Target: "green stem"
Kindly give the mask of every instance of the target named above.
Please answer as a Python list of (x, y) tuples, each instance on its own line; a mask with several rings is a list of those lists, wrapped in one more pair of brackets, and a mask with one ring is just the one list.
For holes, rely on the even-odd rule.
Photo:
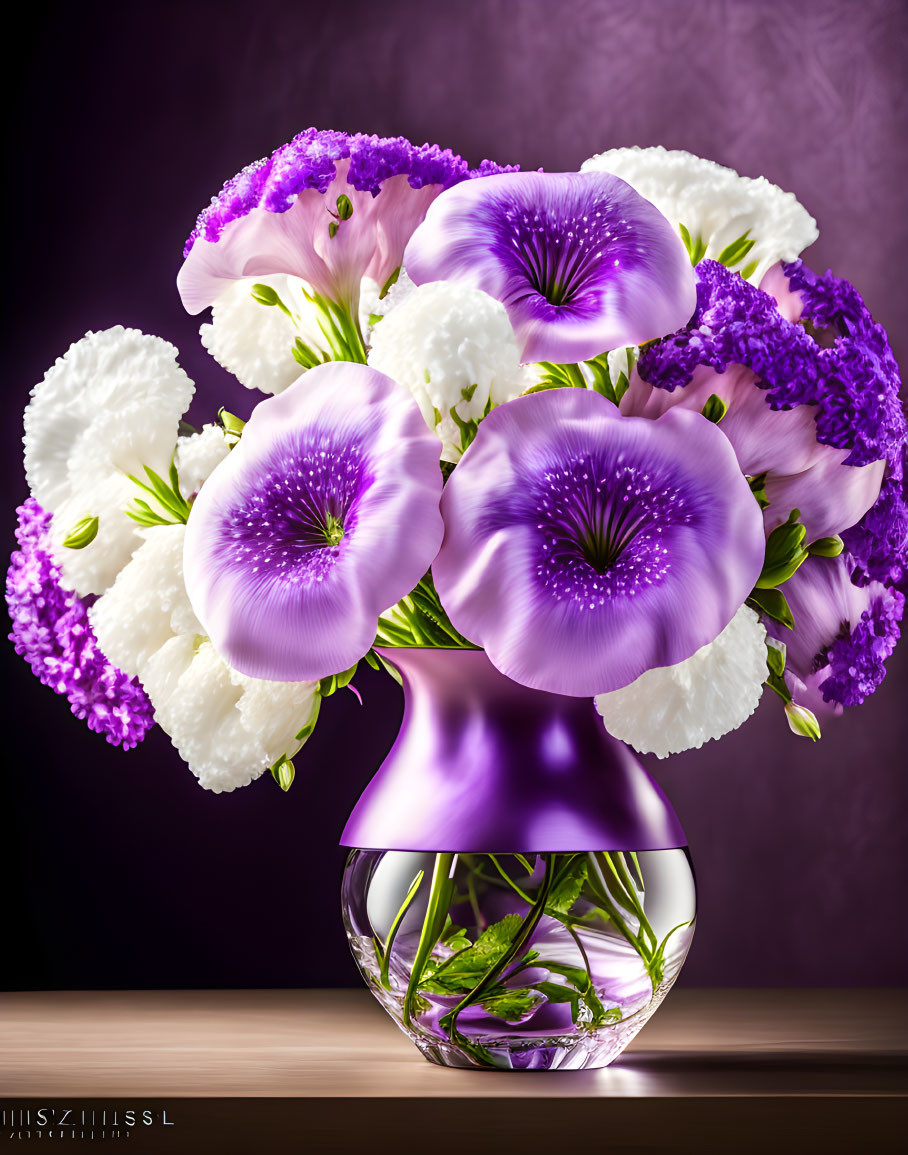
[(413, 1029), (413, 1006), (426, 963), (437, 943), (445, 924), (453, 886), (452, 875), (456, 857), (453, 853), (438, 853), (435, 858), (426, 913), (421, 930), (417, 949), (403, 1003), (403, 1022), (408, 1028)]
[(628, 943), (633, 946), (646, 964), (649, 960), (650, 953), (638, 936), (634, 935), (628, 927), (618, 911), (607, 891), (604, 877), (594, 854), (590, 851), (589, 858), (594, 868), (595, 874), (588, 874), (588, 883), (591, 890), (597, 899), (603, 911)]
[(557, 855), (553, 854), (545, 856), (545, 873), (536, 898), (507, 950), (497, 962), (488, 970), (480, 981), (441, 1021), (447, 1030), (452, 1041), (463, 1042), (456, 1027), (456, 1019), (467, 1007), (481, 1000), (484, 994), (522, 951), (536, 928), (542, 916), (553, 882)]
[(658, 947), (658, 940), (652, 927), (637, 896), (635, 887), (620, 853), (611, 854), (605, 851), (603, 856), (607, 859), (612, 870), (619, 881), (628, 898), (628, 908), (637, 916), (641, 930), (651, 939), (653, 951)]
[(415, 877), (400, 908), (391, 925), (384, 948), (380, 976), (381, 985), (386, 989), (390, 989), (389, 983), (390, 979), (389, 972), (391, 950), (399, 928), (418, 890), (424, 876), (424, 871), (420, 870)]
[(495, 855), (489, 853), (488, 857), (504, 880), (528, 905), (533, 906), (533, 899), (522, 890), (512, 878), (506, 873)]

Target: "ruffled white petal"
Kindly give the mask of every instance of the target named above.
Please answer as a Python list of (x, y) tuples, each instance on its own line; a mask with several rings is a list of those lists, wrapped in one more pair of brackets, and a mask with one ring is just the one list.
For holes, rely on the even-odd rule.
[(182, 634), (165, 643), (144, 666), (143, 684), (153, 703), (156, 718), (203, 787), (216, 793), (229, 792), (255, 780), (284, 753), (296, 751), (295, 736), (312, 717), (316, 696), (316, 683), (275, 683), (244, 678), (226, 665), (209, 641)]
[(220, 793), (250, 783), (285, 753), (293, 755), (298, 745), (295, 736), (311, 718), (316, 702), (317, 682), (278, 683), (248, 678), (236, 672), (217, 654), (192, 611), (183, 581), (182, 560), (185, 525), (153, 527), (142, 532), (144, 542), (107, 592), (92, 607), (88, 615), (102, 651), (119, 669), (139, 677), (154, 706), (155, 718), (204, 787)]
[(196, 494), (215, 468), (229, 454), (229, 447), (222, 426), (215, 424), (206, 424), (201, 431), (179, 440), (176, 451), (175, 462), (178, 472), (180, 489), (185, 498), (189, 498)]
[(755, 245), (741, 263), (744, 267), (756, 262), (747, 279), (756, 286), (771, 266), (780, 260), (791, 261), (818, 238), (816, 222), (791, 193), (785, 192), (763, 177), (755, 179), (743, 177), (731, 169), (686, 152), (658, 147), (613, 149), (587, 159), (580, 171), (607, 171), (626, 181), (675, 225), (684, 224), (694, 239), (699, 238), (707, 245), (705, 256), (715, 260), (725, 247), (749, 230)]
[(25, 471), (32, 494), (45, 509), (55, 514), (54, 539), (61, 542), (74, 522), (87, 515), (100, 517), (96, 540), (82, 551), (58, 550), (65, 581), (81, 595), (102, 593), (140, 542), (136, 525), (121, 512), (138, 492), (125, 477), (126, 473), (144, 477), (143, 465), (166, 475), (176, 441), (179, 420), (192, 399), (194, 384), (176, 362), (177, 350), (162, 339), (119, 326), (89, 334), (71, 346), (34, 388), (25, 415)]
[(409, 388), (430, 428), (439, 436), (443, 444), (441, 458), (455, 463), (461, 456), (461, 431), (451, 412), (453, 408), (463, 422), (480, 420), (490, 402), (494, 407), (521, 394), (529, 383), (520, 362), (516, 340), (504, 306), (483, 291), (451, 282), (439, 281), (400, 290), (401, 299), (373, 329), (369, 364)]
[(143, 677), (145, 664), (156, 651), (178, 634), (193, 636), (204, 632), (192, 611), (183, 581), (182, 558), (185, 525), (156, 526), (142, 532), (144, 541), (109, 589), (90, 609), (89, 618), (101, 648), (111, 662), (129, 675)]
[[(315, 310), (303, 295), (306, 284), (297, 277), (285, 275), (264, 275), (232, 281), (213, 304), (211, 323), (202, 325), (200, 331), (202, 343), (215, 360), (235, 376), (245, 386), (270, 394), (280, 393), (300, 377), (304, 371), (291, 352), (297, 337), (316, 351), (324, 352), (327, 346), (317, 323)], [(258, 283), (266, 284), (276, 292), (291, 315), (275, 305), (263, 305), (252, 297), (252, 287)]]
[[(51, 523), (51, 542), (54, 555), (62, 568), (62, 583), (82, 596), (105, 593), (141, 542), (140, 527), (123, 512), (139, 491), (126, 476), (115, 472), (88, 485), (74, 485), (72, 495), (58, 504)], [(80, 549), (66, 548), (62, 543), (78, 521), (91, 516), (99, 517), (98, 534), (90, 544)]]
[(661, 757), (698, 747), (739, 727), (756, 710), (767, 674), (765, 629), (754, 611), (743, 605), (720, 636), (677, 665), (650, 669), (626, 687), (595, 697), (595, 704), (609, 733), (644, 753), (651, 752)]

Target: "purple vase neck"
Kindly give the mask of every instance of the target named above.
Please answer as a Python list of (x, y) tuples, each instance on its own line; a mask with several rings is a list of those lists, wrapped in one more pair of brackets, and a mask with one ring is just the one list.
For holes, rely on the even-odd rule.
[(357, 848), (442, 852), (554, 852), (669, 849), (688, 844), (670, 802), (626, 745), (607, 734), (591, 700), (525, 688), (499, 673), (482, 650), (379, 649), (379, 653), (401, 673), (405, 698), (404, 716), (396, 743), (356, 804), (342, 835), (340, 844)]

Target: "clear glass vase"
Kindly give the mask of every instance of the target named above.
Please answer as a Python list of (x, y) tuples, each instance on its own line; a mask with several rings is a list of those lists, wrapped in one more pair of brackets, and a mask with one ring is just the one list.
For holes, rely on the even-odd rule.
[(688, 854), (683, 848), (657, 851), (530, 854), (467, 854), (353, 850), (346, 865), (342, 894), (344, 921), (354, 957), (372, 993), (428, 1060), (448, 1066), (501, 1069), (579, 1069), (610, 1064), (652, 1015), (676, 979), (694, 933), (695, 889)]
[(343, 916), (352, 952), (369, 989), (427, 1059), (446, 1066), (494, 1069), (576, 1069), (605, 1066), (615, 1058), (651, 1016), (675, 981), (691, 942), (696, 911), (695, 884), (683, 832), (666, 797), (626, 747), (607, 735), (590, 701), (528, 689), (500, 675), (482, 651), (385, 650), (402, 676), (405, 714), (397, 742), (351, 814), (341, 842), (352, 847), (342, 885)]

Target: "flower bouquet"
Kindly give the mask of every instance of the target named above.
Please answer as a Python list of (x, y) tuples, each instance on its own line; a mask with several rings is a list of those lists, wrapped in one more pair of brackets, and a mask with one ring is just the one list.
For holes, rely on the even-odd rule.
[(6, 585), (16, 650), (92, 729), (128, 750), (158, 723), (205, 789), (228, 792), (269, 772), (285, 791), (325, 699), (353, 684), (362, 660), (402, 681), (407, 702), (400, 738), (348, 821), (344, 913), (352, 950), (371, 990), (429, 1059), (451, 1065), (516, 1068), (597, 1066), (611, 1061), (654, 1011), (676, 977), (692, 935), (696, 901), (683, 832), (669, 804), (628, 748), (669, 756), (740, 727), (769, 687), (796, 734), (817, 740), (823, 719), (859, 704), (879, 685), (900, 630), (908, 522), (903, 485), (906, 437), (897, 369), (885, 335), (851, 284), (801, 263), (817, 226), (791, 194), (690, 155), (658, 148), (613, 150), (589, 159), (577, 173), (527, 172), (485, 161), (476, 169), (436, 146), (310, 129), (230, 180), (197, 219), (176, 283), (187, 310), (211, 315), (200, 331), (205, 348), (244, 385), (265, 395), (245, 418), (222, 410), (199, 430), (183, 421), (194, 388), (165, 340), (120, 327), (85, 335), (36, 384), (25, 412), (26, 500)]

